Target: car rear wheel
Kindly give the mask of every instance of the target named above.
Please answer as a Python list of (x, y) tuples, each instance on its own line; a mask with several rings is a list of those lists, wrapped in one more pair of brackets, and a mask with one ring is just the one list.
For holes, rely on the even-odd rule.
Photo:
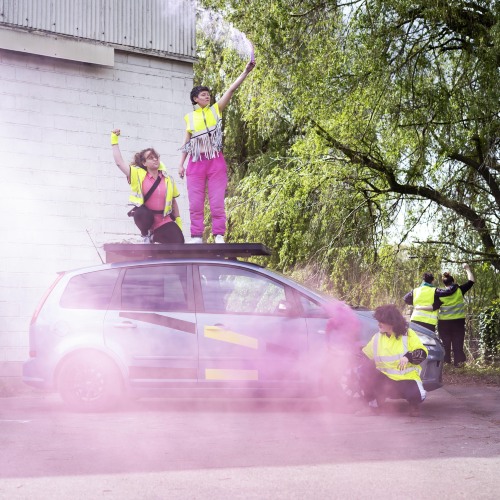
[(108, 410), (115, 406), (123, 394), (123, 381), (116, 365), (108, 358), (100, 353), (88, 351), (75, 354), (65, 360), (58, 373), (58, 390), (65, 404), (73, 410), (91, 412)]

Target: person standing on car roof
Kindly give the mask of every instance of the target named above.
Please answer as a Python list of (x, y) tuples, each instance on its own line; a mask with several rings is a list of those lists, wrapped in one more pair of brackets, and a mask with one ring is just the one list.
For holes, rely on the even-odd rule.
[(180, 195), (172, 177), (168, 175), (165, 166), (160, 160), (160, 155), (152, 148), (148, 148), (136, 153), (132, 164), (127, 164), (123, 158), (118, 143), (120, 132), (119, 128), (111, 131), (111, 142), (115, 163), (126, 176), (131, 188), (130, 203), (135, 206), (128, 214), (134, 217), (134, 222), (140, 230), (144, 243), (184, 243), (184, 237), (182, 231), (182, 224), (176, 199)]
[(451, 363), (451, 352), (453, 349), (453, 361), (455, 366), (458, 366), (467, 360), (464, 352), (465, 326), (465, 311), (464, 296), (474, 285), (475, 279), (470, 267), (466, 262), (462, 265), (467, 274), (468, 281), (461, 285), (456, 284), (452, 275), (447, 272), (443, 273), (442, 280), (447, 290), (452, 291), (452, 294), (441, 298), (443, 305), (440, 307), (438, 315), (438, 333), (443, 342), (445, 353), (444, 363)]
[(415, 332), (411, 329), (401, 313), (393, 303), (375, 308), (374, 317), (378, 322), (379, 330), (362, 350), (365, 357), (359, 369), (360, 382), (365, 398), (368, 402), (368, 408), (361, 414), (376, 414), (386, 398), (397, 399), (406, 399), (409, 404), (410, 416), (419, 416), (419, 406), (427, 396), (420, 377), (421, 368), (420, 364), (426, 359), (428, 352)]
[[(255, 63), (252, 59), (247, 65), (245, 69), (216, 103), (210, 106), (211, 96), (209, 88), (204, 86), (195, 86), (189, 95), (195, 110), (185, 116), (186, 126), (186, 133), (178, 169), (179, 175), (182, 179), (186, 173), (191, 225), (191, 239), (188, 243), (203, 243), (202, 237), (204, 230), (204, 216), (205, 192), (207, 187), (212, 221), (212, 231), (215, 237), (215, 243), (224, 243), (224, 237), (226, 229), (225, 194), (227, 183), (227, 168), (222, 149), (223, 145), (222, 120), (222, 112), (228, 104), (233, 94), (255, 67)], [(185, 158), (190, 155), (187, 168), (184, 167)]]
[(426, 272), (423, 276), (423, 280), (420, 285), (405, 295), (403, 299), (407, 305), (413, 305), (413, 309), (410, 320), (415, 323), (419, 324), (434, 332), (438, 321), (438, 310), (442, 304), (441, 297), (451, 295), (454, 291), (442, 289), (438, 289), (433, 285), (434, 277), (432, 273)]

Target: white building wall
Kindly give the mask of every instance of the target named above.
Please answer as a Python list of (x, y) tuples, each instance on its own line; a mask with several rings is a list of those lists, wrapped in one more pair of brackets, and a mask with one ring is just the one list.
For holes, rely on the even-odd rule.
[(181, 191), (179, 202), (185, 235), (189, 234), (188, 205), (185, 184), (177, 175), (180, 145), (184, 136), (183, 115), (190, 110), (189, 93), (192, 86), (193, 71), (191, 63), (153, 57), (140, 54), (115, 51), (115, 67), (106, 67), (0, 49), (0, 169), (2, 192), (2, 207), (0, 219), (0, 375), (20, 373), (20, 362), (28, 358), (28, 333), (30, 318), (44, 292), (54, 280), (58, 271), (101, 263), (94, 242), (103, 258), (102, 244), (127, 240), (138, 234), (132, 219), (126, 217), (129, 188), (128, 183), (113, 161), (109, 136), (112, 128), (122, 128), (120, 145), (125, 160), (131, 160), (135, 152), (150, 146), (155, 147)]
[(72, 39), (97, 41), (109, 45), (127, 47), (127, 50), (154, 52), (162, 56), (192, 62), (195, 57), (195, 22), (196, 0), (0, 0), (0, 25), (26, 29), (30, 31), (65, 35)]

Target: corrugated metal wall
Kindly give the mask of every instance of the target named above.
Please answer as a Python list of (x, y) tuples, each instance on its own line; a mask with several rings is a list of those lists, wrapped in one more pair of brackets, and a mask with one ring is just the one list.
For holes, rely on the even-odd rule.
[(195, 0), (0, 0), (0, 24), (67, 35), (81, 39), (90, 39), (140, 50), (153, 51), (160, 55), (173, 55), (183, 58), (191, 59), (195, 57)]

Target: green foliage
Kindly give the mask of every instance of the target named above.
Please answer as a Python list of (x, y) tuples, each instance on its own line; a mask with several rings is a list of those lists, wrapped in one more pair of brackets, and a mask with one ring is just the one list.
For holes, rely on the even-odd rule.
[(500, 386), (500, 365), (490, 364), (492, 363), (485, 364), (482, 362), (476, 362), (472, 363), (467, 363), (460, 367), (455, 367), (452, 365), (444, 365), (443, 378), (444, 385), (458, 384), (461, 385), (468, 385), (485, 384), (495, 386)]
[(493, 361), (500, 358), (500, 300), (493, 300), (490, 306), (483, 308), (479, 316), (479, 344), (481, 353), (484, 360), (489, 361)]
[[(270, 265), (303, 278), (354, 303), (372, 306), (388, 300), (400, 304), (402, 295), (415, 286), (424, 270), (436, 273), (464, 261), (475, 263), (480, 279), (474, 290), (475, 306), (498, 296), (498, 276), (492, 268), (500, 269), (498, 253), (500, 190), (498, 183), (500, 130), (498, 71), (500, 60), (499, 3), (485, 0), (475, 4), (426, 0), (356, 1), (343, 5), (331, 0), (255, 0), (249, 3), (232, 0), (203, 0), (202, 5), (219, 10), (255, 43), (257, 67), (233, 98), (225, 114), (225, 153), (232, 174), (228, 205), (231, 241), (262, 241), (276, 250)], [(197, 77), (220, 93), (232, 82), (244, 64), (234, 53), (200, 37)], [(416, 242), (413, 227), (427, 227)]]

